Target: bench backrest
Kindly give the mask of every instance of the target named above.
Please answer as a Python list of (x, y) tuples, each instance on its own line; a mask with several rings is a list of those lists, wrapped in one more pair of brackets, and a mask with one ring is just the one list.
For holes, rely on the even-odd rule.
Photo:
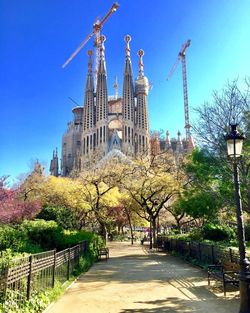
[(240, 271), (240, 266), (239, 264), (227, 261), (228, 262), (224, 262), (223, 265), (224, 270), (229, 271)]

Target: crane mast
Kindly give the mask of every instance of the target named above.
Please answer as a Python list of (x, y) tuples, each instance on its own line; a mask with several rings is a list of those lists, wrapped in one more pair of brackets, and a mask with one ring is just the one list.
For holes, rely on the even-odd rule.
[(191, 40), (187, 40), (187, 41), (182, 47), (181, 51), (179, 52), (177, 60), (171, 70), (167, 78), (167, 80), (169, 80), (173, 74), (180, 60), (182, 61), (182, 70), (183, 88), (184, 102), (185, 122), (186, 138), (187, 142), (189, 140), (191, 136), (190, 129), (189, 116), (188, 97), (187, 84), (186, 65), (186, 50), (190, 45)]

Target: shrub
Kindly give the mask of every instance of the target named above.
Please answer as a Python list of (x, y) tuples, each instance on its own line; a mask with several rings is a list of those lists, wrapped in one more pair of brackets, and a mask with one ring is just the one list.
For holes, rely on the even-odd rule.
[(76, 219), (71, 209), (62, 207), (44, 207), (39, 213), (37, 216), (38, 219), (43, 219), (47, 221), (51, 221), (51, 220), (55, 221), (58, 225), (65, 229), (73, 229), (76, 225)]
[(202, 229), (202, 234), (204, 239), (206, 239), (216, 241), (227, 241), (232, 239), (235, 238), (235, 234), (233, 229), (226, 225), (220, 224), (222, 225), (217, 224), (209, 223), (205, 225), (204, 225)]
[(35, 221), (27, 221), (23, 222), (20, 228), (24, 233), (27, 233), (28, 238), (31, 245), (37, 245), (43, 249), (43, 250), (47, 250), (54, 249), (56, 246), (58, 241), (59, 241), (63, 231), (61, 227), (59, 227), (55, 221), (33, 220)]
[(6, 250), (6, 249), (10, 248), (15, 251), (21, 251), (23, 248), (24, 244), (28, 239), (27, 234), (24, 232), (20, 231), (17, 227), (8, 225), (4, 225), (0, 226), (0, 251)]

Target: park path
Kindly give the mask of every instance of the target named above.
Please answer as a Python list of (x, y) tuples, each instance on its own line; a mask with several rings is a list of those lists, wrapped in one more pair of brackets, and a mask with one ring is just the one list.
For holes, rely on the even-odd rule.
[(206, 272), (185, 262), (176, 257), (162, 253), (155, 252), (151, 252), (144, 246), (137, 245), (132, 246), (128, 243), (113, 242), (109, 244), (110, 252), (110, 258), (107, 262), (103, 260), (94, 264), (90, 270), (86, 273), (81, 275), (78, 279), (57, 302), (47, 309), (45, 313), (127, 313), (131, 312), (138, 313), (159, 313), (163, 312), (172, 313), (182, 312), (207, 313), (234, 313), (238, 311), (239, 303), (237, 292), (230, 291), (225, 298), (220, 288), (207, 286)]

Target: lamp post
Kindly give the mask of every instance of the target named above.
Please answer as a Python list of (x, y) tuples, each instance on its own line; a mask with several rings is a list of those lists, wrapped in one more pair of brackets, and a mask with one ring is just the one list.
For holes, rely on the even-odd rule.
[(240, 188), (239, 182), (238, 163), (241, 156), (243, 143), (245, 137), (237, 131), (237, 124), (231, 124), (231, 132), (226, 135), (225, 139), (227, 143), (227, 153), (229, 158), (233, 164), (233, 170), (235, 193), (236, 210), (237, 220), (237, 229), (239, 250), (240, 260), (240, 272), (239, 276), (240, 284), (240, 308), (239, 313), (250, 313), (250, 279), (249, 262), (246, 256), (246, 251), (245, 234), (243, 216)]

